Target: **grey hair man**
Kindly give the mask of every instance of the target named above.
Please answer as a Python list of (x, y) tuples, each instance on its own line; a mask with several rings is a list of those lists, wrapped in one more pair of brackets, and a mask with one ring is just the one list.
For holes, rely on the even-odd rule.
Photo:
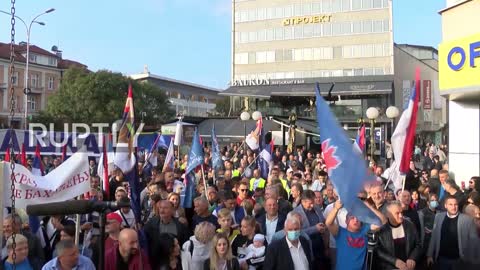
[(297, 270), (304, 269), (311, 269), (312, 255), (312, 251), (309, 242), (305, 237), (301, 236), (301, 226), (302, 228), (301, 220), (298, 215), (289, 212), (284, 224), (284, 232), (286, 237), (282, 238), (277, 241), (274, 241), (270, 244), (265, 258), (264, 269), (269, 270), (277, 269), (282, 270), (293, 269)]
[(48, 262), (43, 266), (42, 270), (70, 269), (85, 270), (96, 270), (95, 266), (89, 258), (79, 254), (78, 248), (73, 241), (69, 240), (62, 240), (57, 243), (55, 248), (57, 256)]

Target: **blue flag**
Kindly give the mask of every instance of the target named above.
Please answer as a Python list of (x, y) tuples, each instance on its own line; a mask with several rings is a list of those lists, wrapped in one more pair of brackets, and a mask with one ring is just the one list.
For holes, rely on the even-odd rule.
[(364, 189), (364, 185), (373, 178), (368, 175), (364, 160), (358, 154), (353, 151), (352, 143), (339, 125), (325, 100), (321, 97), (318, 83), (317, 82), (316, 97), (317, 121), (321, 142), (322, 152), (329, 176), (343, 204), (347, 211), (365, 223), (381, 225), (381, 223), (377, 216), (357, 197), (359, 192)]
[(213, 124), (211, 137), (212, 139), (212, 166), (214, 169), (221, 168), (222, 166), (222, 161), (219, 146), (215, 131), (215, 127)]
[[(138, 166), (133, 166), (133, 167), (130, 171), (125, 174), (125, 178), (128, 182), (130, 188), (131, 208), (133, 212), (137, 223), (141, 223), (141, 209), (140, 194), (142, 190), (141, 187), (138, 174)], [(137, 160), (137, 155), (136, 151), (133, 152), (135, 160)]]
[(200, 138), (198, 133), (198, 129), (195, 129), (194, 135), (193, 137), (192, 146), (189, 153), (186, 171), (185, 173), (188, 174), (192, 171), (197, 167), (203, 163), (204, 156), (203, 147), (200, 142)]
[(195, 192), (195, 176), (194, 169), (202, 164), (204, 160), (204, 154), (202, 144), (200, 143), (200, 139), (197, 128), (195, 130), (192, 145), (188, 157), (187, 168), (185, 174), (186, 176), (185, 195), (183, 202), (183, 208), (192, 208), (193, 199)]

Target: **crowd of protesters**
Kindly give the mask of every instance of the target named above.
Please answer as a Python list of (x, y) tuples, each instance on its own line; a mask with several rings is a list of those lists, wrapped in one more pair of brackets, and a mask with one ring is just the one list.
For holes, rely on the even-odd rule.
[[(80, 244), (75, 244), (75, 220), (69, 216), (43, 216), (40, 232), (31, 232), (26, 214), (17, 208), (17, 215), (13, 216), (5, 209), (3, 224), (2, 263), (0, 267), (11, 270), (15, 262), (16, 269), (95, 269), (100, 257), (99, 242), (105, 242), (104, 267), (109, 270), (118, 269), (181, 269), (185, 270), (288, 269), (302, 270), (311, 269), (426, 269), (479, 269), (480, 251), (480, 177), (472, 177), (465, 186), (459, 187), (448, 169), (448, 156), (446, 146), (427, 145), (415, 148), (403, 189), (396, 189), (389, 180), (388, 170), (368, 156), (365, 163), (378, 179), (358, 193), (359, 203), (364, 203), (381, 221), (383, 225), (365, 224), (345, 209), (327, 173), (327, 167), (318, 148), (308, 152), (303, 146), (286, 153), (282, 147), (275, 148), (267, 179), (262, 178), (260, 169), (255, 165), (256, 154), (239, 144), (233, 143), (222, 148), (223, 168), (213, 170), (211, 164), (211, 148), (206, 146), (203, 172), (197, 171), (196, 194), (191, 208), (183, 208), (187, 155), (176, 161), (175, 168), (162, 170), (165, 156), (158, 155), (159, 166), (146, 171), (143, 159), (137, 163), (142, 186), (141, 201), (142, 219), (137, 221), (131, 208), (125, 207), (106, 215), (106, 239), (100, 239), (98, 212), (81, 216)], [(86, 200), (129, 202), (130, 188), (121, 170), (115, 169), (109, 179), (109, 190), (103, 191), (95, 160), (90, 160), (91, 190), (82, 197)], [(60, 165), (61, 160), (47, 157), (43, 160), (45, 168), (52, 170)], [(146, 243), (139, 238), (138, 230), (142, 230)], [(387, 153), (387, 164), (391, 163), (392, 155)], [(13, 249), (13, 234), (16, 244)]]

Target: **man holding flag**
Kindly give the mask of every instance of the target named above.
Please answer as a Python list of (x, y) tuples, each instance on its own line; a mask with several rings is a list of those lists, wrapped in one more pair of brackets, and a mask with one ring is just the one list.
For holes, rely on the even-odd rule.
[[(317, 120), (321, 143), (323, 156), (329, 177), (337, 192), (340, 198), (336, 203), (334, 208), (335, 210), (330, 212), (326, 220), (326, 224), (330, 232), (334, 235), (337, 246), (337, 270), (350, 269), (363, 269), (367, 250), (367, 233), (369, 229), (378, 229), (380, 225), (386, 222), (385, 217), (379, 212), (367, 204), (358, 199), (358, 193), (364, 190), (364, 186), (373, 177), (368, 174), (364, 163), (359, 154), (355, 153), (351, 143), (340, 126), (336, 121), (334, 116), (325, 100), (321, 97), (319, 87), (317, 83), (316, 96)], [(338, 210), (344, 207), (348, 212), (346, 220), (347, 225), (347, 229), (340, 227), (334, 223)]]

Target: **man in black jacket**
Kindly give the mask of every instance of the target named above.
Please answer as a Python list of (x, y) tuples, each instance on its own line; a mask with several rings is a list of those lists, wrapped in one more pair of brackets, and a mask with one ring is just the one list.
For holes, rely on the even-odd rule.
[(170, 233), (174, 235), (178, 241), (180, 246), (189, 239), (190, 235), (191, 235), (189, 229), (183, 224), (178, 221), (178, 219), (173, 217), (174, 212), (172, 203), (166, 200), (161, 200), (156, 203), (159, 215), (152, 218), (147, 222), (144, 228), (145, 233), (148, 241), (148, 246), (150, 262), (152, 269), (158, 269), (159, 249), (160, 249), (158, 240), (161, 233)]
[(387, 211), (388, 223), (381, 228), (378, 233), (378, 245), (375, 250), (375, 253), (378, 259), (376, 261), (377, 265), (377, 269), (390, 269), (413, 270), (420, 258), (421, 254), (421, 250), (420, 241), (415, 227), (413, 223), (403, 218), (402, 211), (402, 206), (400, 202), (396, 201), (391, 201), (387, 207)]
[(304, 237), (300, 236), (301, 224), (300, 220), (294, 215), (289, 214), (284, 225), (284, 229), (287, 236), (285, 238), (273, 241), (268, 247), (263, 268), (265, 270), (313, 270), (313, 265), (310, 247), (307, 240)]

